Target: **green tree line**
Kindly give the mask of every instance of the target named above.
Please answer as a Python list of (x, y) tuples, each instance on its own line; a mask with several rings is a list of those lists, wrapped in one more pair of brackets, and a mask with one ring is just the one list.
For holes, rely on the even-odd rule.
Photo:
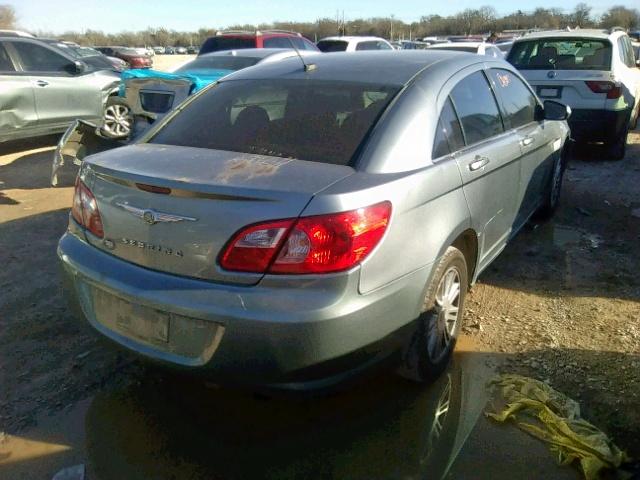
[[(424, 15), (418, 21), (409, 23), (390, 17), (361, 18), (348, 20), (340, 18), (321, 18), (314, 22), (278, 22), (257, 24), (232, 25), (219, 30), (257, 30), (280, 29), (299, 32), (313, 41), (326, 36), (337, 35), (372, 35), (394, 40), (433, 36), (485, 34), (489, 32), (502, 32), (506, 30), (528, 29), (584, 28), (592, 27), (607, 28), (617, 26), (627, 29), (640, 28), (640, 11), (620, 5), (611, 7), (599, 16), (593, 15), (591, 6), (580, 2), (572, 11), (566, 12), (559, 8), (537, 8), (531, 11), (518, 10), (500, 17), (492, 6), (484, 6), (477, 9), (466, 9), (451, 16)], [(206, 38), (216, 34), (217, 29), (212, 27), (190, 32), (178, 31), (167, 28), (150, 28), (140, 31), (127, 31), (111, 33), (88, 29), (81, 32), (71, 31), (58, 34), (47, 32), (36, 32), (38, 36), (59, 38), (76, 42), (85, 45), (162, 46), (178, 46), (201, 45)], [(17, 23), (15, 12), (11, 6), (0, 5), (0, 28), (15, 28)]]

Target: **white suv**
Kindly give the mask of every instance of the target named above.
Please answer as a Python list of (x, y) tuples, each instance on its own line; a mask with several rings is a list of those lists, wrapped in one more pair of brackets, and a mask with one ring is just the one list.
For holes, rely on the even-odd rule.
[(625, 153), (627, 132), (637, 125), (640, 106), (640, 70), (637, 66), (630, 37), (623, 31), (588, 30), (538, 32), (527, 35), (515, 41), (507, 57), (508, 61), (514, 65), (535, 89), (540, 98), (560, 101), (572, 107), (572, 114), (569, 120), (573, 138), (578, 141), (591, 142), (604, 142), (608, 147), (610, 156), (615, 159), (622, 159)]

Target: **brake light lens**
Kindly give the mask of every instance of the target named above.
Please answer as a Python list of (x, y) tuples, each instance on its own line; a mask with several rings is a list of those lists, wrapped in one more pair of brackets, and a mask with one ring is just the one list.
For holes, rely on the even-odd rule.
[(597, 93), (604, 93), (607, 95), (607, 99), (615, 99), (619, 98), (622, 94), (622, 89), (620, 85), (616, 85), (614, 82), (608, 81), (587, 81), (585, 82), (592, 92)]
[(250, 226), (239, 232), (232, 240), (223, 254), (220, 262), (222, 267), (227, 270), (260, 273), (264, 273), (268, 267), (282, 243), (285, 234), (291, 227), (295, 220), (283, 220)]
[(100, 238), (104, 237), (103, 225), (95, 198), (87, 186), (78, 178), (76, 179), (72, 209), (72, 216), (77, 222), (96, 236)]
[(388, 225), (391, 214), (391, 202), (383, 202), (378, 204), (346, 212), (271, 222), (251, 226), (239, 232), (228, 245), (221, 258), (220, 263), (223, 269), (256, 273), (293, 274), (331, 273), (347, 270), (362, 262), (380, 242)]

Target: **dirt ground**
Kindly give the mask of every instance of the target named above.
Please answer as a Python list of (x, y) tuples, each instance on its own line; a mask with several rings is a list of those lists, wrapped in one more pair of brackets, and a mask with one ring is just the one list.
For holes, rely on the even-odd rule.
[(153, 58), (153, 69), (158, 70), (164, 71), (168, 71), (169, 69), (174, 68), (195, 58), (197, 55), (155, 55)]
[[(640, 133), (631, 134), (627, 157), (621, 162), (606, 161), (599, 147), (579, 149), (567, 170), (561, 206), (552, 222), (532, 224), (519, 234), (469, 294), (464, 333), (478, 350), (507, 357), (502, 369), (544, 379), (582, 404), (584, 416), (602, 428), (633, 455), (640, 457), (640, 273), (638, 256), (640, 235)], [(140, 370), (134, 358), (105, 346), (68, 316), (61, 292), (55, 246), (66, 227), (72, 188), (50, 188), (48, 184), (55, 136), (42, 139), (1, 146), (0, 157), (0, 373), (0, 430), (14, 435), (30, 427), (43, 413), (66, 411), (83, 399), (127, 381)]]

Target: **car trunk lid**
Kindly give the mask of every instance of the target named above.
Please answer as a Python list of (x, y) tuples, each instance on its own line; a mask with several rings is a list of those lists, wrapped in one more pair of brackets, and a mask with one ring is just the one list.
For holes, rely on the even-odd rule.
[(222, 271), (216, 260), (225, 245), (239, 229), (256, 222), (297, 217), (315, 194), (354, 172), (351, 167), (242, 153), (186, 147), (141, 144), (119, 148), (87, 158), (83, 172), (84, 179), (96, 198), (104, 229), (104, 240), (87, 233), (87, 240), (96, 247), (122, 259), (147, 268), (175, 274), (217, 281), (244, 284), (256, 284), (262, 275)]

